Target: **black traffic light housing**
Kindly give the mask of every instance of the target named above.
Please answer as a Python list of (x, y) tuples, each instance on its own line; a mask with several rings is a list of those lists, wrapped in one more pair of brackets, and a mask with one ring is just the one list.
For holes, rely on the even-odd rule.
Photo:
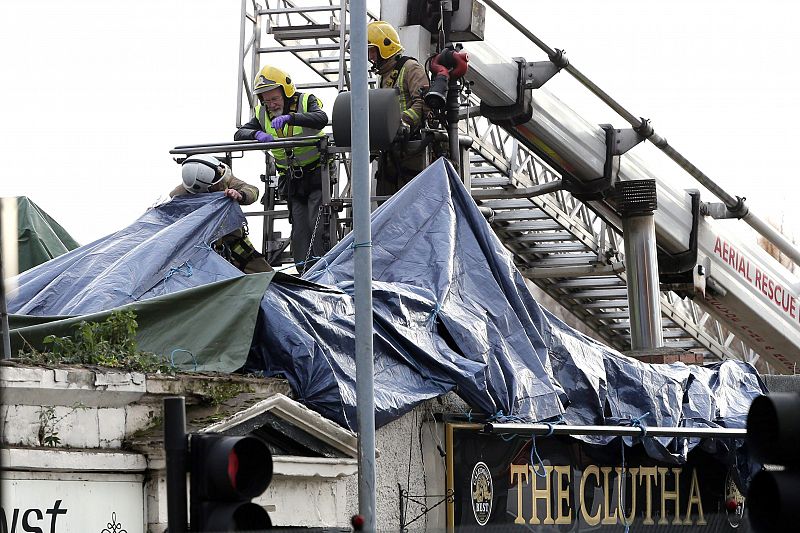
[(190, 435), (190, 532), (249, 531), (271, 528), (271, 521), (266, 511), (260, 506), (250, 501), (264, 492), (271, 481), (273, 470), (272, 456), (268, 446), (260, 439), (250, 436), (239, 437), (200, 433)]
[(795, 531), (800, 523), (800, 393), (776, 393), (758, 397), (752, 402), (747, 419), (747, 443), (754, 458), (763, 464), (782, 467), (778, 469), (764, 469), (756, 474), (750, 484), (747, 497), (748, 511), (751, 526), (755, 532), (772, 532)]

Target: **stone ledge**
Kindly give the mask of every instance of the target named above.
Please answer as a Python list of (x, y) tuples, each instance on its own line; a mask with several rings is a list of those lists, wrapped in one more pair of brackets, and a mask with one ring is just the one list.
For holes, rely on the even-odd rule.
[(140, 399), (146, 393), (146, 377), (143, 373), (93, 367), (44, 367), (22, 366), (12, 363), (4, 363), (0, 368), (0, 387), (3, 391), (3, 402), (7, 405), (36, 405), (64, 406), (83, 405), (89, 407), (123, 407)]
[(41, 471), (52, 472), (102, 472), (125, 473), (142, 473), (146, 470), (147, 464), (145, 456), (137, 453), (127, 453), (115, 451), (89, 450), (67, 450), (55, 448), (2, 448), (0, 452), (0, 462), (5, 470)]

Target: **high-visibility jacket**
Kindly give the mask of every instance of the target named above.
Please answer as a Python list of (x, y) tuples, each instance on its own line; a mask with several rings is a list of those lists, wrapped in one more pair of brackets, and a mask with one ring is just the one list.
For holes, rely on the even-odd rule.
[[(276, 166), (284, 171), (290, 167), (308, 167), (319, 161), (320, 154), (316, 146), (303, 146), (285, 149), (281, 148), (276, 148), (269, 150), (276, 161)], [(279, 131), (272, 127), (270, 116), (265, 106), (258, 104), (255, 109), (255, 114), (263, 130), (277, 139), (304, 136), (314, 136), (321, 137), (325, 135), (322, 131), (305, 127), (288, 124)], [(298, 98), (294, 99), (292, 105), (296, 108), (288, 110), (292, 113), (307, 113), (309, 93), (298, 93)]]
[(407, 56), (402, 56), (387, 61), (379, 70), (381, 76), (380, 83), (380, 88), (399, 88), (399, 101), (402, 120), (414, 131), (423, 125), (424, 119), (429, 110), (424, 103), (423, 97), (429, 87), (429, 82), (424, 69), (415, 59)]

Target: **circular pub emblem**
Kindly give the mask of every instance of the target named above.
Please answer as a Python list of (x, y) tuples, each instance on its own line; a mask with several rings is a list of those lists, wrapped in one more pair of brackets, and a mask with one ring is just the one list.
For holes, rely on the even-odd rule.
[(478, 462), (474, 467), (471, 478), (471, 494), (473, 513), (478, 524), (482, 526), (486, 524), (490, 518), (492, 505), (493, 491), (491, 474), (486, 464), (482, 462)]

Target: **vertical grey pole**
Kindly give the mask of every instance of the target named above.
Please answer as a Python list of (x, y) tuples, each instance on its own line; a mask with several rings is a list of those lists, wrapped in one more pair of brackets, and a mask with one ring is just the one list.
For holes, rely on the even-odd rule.
[(655, 180), (637, 180), (617, 183), (618, 207), (622, 216), (622, 224), (624, 240), (632, 350), (645, 350), (663, 347), (663, 337), (660, 302), (660, 293), (656, 247), (655, 227), (653, 213), (657, 207)]
[(369, 126), (366, 0), (351, 0), (351, 7), (351, 124), (352, 140), (354, 264), (356, 363), (356, 395), (357, 399), (359, 483), (359, 513), (364, 519), (364, 531), (376, 531), (374, 380), (372, 298), (371, 287), (372, 276), (371, 253)]
[(168, 530), (172, 532), (188, 532), (186, 480), (187, 447), (185, 429), (186, 425), (185, 416), (185, 405), (183, 397), (164, 398), (163, 406), (164, 420), (164, 441), (166, 468), (167, 510)]
[[(235, 123), (237, 128), (242, 127), (241, 113), (242, 115), (242, 93), (246, 94), (244, 86), (245, 82), (244, 78), (245, 72), (244, 68), (245, 56), (245, 35), (247, 15), (247, 0), (242, 0), (241, 4), (240, 21), (239, 56), (239, 62), (237, 71), (236, 114), (236, 118)], [(252, 76), (255, 77), (255, 71)]]
[[(2, 218), (3, 200), (4, 199), (0, 198), (0, 327), (2, 330), (3, 354), (3, 359), (10, 359), (11, 355), (10, 336), (10, 330), (8, 316), (5, 287), (5, 276), (3, 246), (6, 236), (3, 232)], [(12, 270), (16, 270), (15, 266)]]

